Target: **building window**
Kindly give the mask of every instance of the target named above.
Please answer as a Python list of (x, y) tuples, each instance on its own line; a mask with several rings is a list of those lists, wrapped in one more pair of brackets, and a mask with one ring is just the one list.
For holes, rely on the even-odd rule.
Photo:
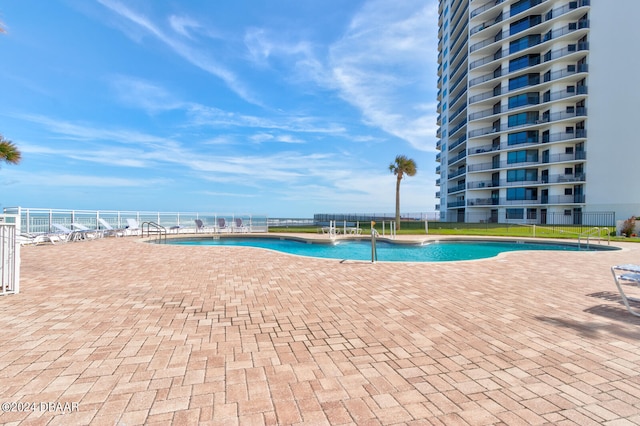
[(511, 170), (507, 171), (507, 182), (535, 181), (539, 180), (538, 179), (538, 169), (519, 169), (515, 170)]
[(542, 0), (520, 0), (513, 4), (510, 9), (510, 16), (513, 16), (534, 6), (541, 3)]
[(539, 140), (539, 131), (521, 131), (523, 132), (512, 133), (508, 134), (508, 145), (515, 145), (525, 143), (537, 143)]
[[(509, 49), (509, 55), (525, 49), (540, 44), (541, 38), (540, 34), (532, 34), (534, 35), (529, 35), (516, 40), (510, 42)], [(575, 51), (575, 44), (574, 49)]]
[(537, 200), (537, 188), (507, 188), (507, 200)]
[(508, 116), (508, 127), (512, 127), (517, 126), (528, 124), (534, 124), (538, 121), (539, 114), (536, 110), (532, 112), (525, 112)]
[(519, 209), (515, 209), (511, 208), (512, 209), (506, 209), (506, 219), (523, 219), (524, 217), (524, 209), (520, 208)]
[(572, 175), (573, 173), (573, 169), (571, 168), (565, 168), (564, 170), (564, 174), (567, 175)]
[(572, 193), (573, 193), (571, 188), (565, 188), (564, 190), (564, 194), (567, 195), (572, 195)]
[(533, 208), (528, 208), (527, 211), (527, 219), (533, 220), (537, 219), (537, 210)]
[(567, 216), (571, 216), (571, 210), (569, 209), (565, 209), (564, 211), (564, 215)]
[(539, 92), (530, 92), (528, 93), (524, 93), (519, 95), (513, 96), (508, 99), (508, 106), (511, 110), (511, 108), (516, 108), (521, 106), (530, 105), (534, 105), (539, 104)]
[(540, 82), (540, 74), (529, 73), (531, 74), (526, 74), (516, 77), (509, 79), (509, 83), (508, 87), (510, 91), (515, 90), (519, 88), (536, 85)]
[(541, 15), (532, 15), (527, 17), (526, 17), (514, 22), (510, 26), (510, 30), (509, 35), (513, 35), (532, 27), (540, 23), (541, 21)]
[(515, 151), (507, 153), (507, 163), (510, 164), (520, 163), (527, 162), (538, 162), (538, 150), (522, 150), (520, 151)]

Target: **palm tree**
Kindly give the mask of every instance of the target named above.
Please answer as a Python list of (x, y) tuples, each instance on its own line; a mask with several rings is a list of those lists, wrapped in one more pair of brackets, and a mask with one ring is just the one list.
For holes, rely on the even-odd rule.
[(18, 164), (21, 159), (21, 153), (12, 141), (6, 139), (0, 134), (0, 162), (5, 162), (11, 164)]
[(396, 189), (396, 205), (395, 214), (396, 230), (400, 230), (400, 184), (405, 175), (410, 176), (415, 176), (417, 169), (415, 161), (403, 155), (397, 155), (394, 162), (389, 165), (390, 172), (397, 176)]

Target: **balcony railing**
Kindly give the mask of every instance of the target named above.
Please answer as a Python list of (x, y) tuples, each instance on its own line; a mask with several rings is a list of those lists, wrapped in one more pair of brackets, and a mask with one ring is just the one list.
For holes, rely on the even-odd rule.
[(498, 205), (502, 206), (523, 205), (538, 205), (561, 204), (559, 205), (567, 204), (585, 204), (585, 195), (554, 195), (552, 196), (539, 196), (535, 199), (521, 200), (509, 200), (504, 197), (496, 198), (483, 198), (467, 199), (467, 206), (494, 206)]
[(504, 0), (496, 0), (494, 1), (490, 1), (484, 5), (475, 9), (471, 11), (470, 17), (472, 18), (487, 10), (488, 10), (504, 2)]
[(476, 112), (469, 115), (469, 120), (472, 121), (499, 114), (506, 113), (506, 112), (537, 105), (542, 105), (546, 103), (564, 99), (571, 97), (588, 94), (587, 86), (579, 86), (573, 91), (563, 90), (550, 93), (549, 98), (542, 97), (540, 102), (533, 104), (520, 105), (516, 107), (510, 107), (507, 105), (502, 105), (498, 108), (489, 108), (482, 111)]
[[(473, 44), (469, 47), (470, 52), (474, 52), (482, 48), (502, 40), (512, 35), (509, 29), (499, 32), (497, 36), (490, 37), (482, 41)], [(558, 8), (552, 10), (550, 14), (545, 14), (541, 22), (526, 29), (533, 28), (544, 23), (557, 18), (575, 9), (575, 7), (571, 7), (570, 3)], [(578, 29), (584, 28), (588, 28), (588, 21), (582, 20), (577, 25)]]
[(460, 201), (456, 201), (447, 203), (447, 207), (450, 208), (459, 207), (463, 207), (466, 205), (464, 200), (458, 200)]
[[(470, 31), (470, 35), (473, 35), (480, 31), (487, 29), (498, 23), (499, 23), (513, 15), (509, 12), (501, 14), (498, 17), (491, 21), (487, 21), (474, 27)], [(566, 5), (558, 9), (558, 11), (563, 13), (565, 13), (561, 11), (566, 8), (570, 10), (576, 9), (579, 7), (590, 6), (590, 0), (578, 0), (576, 1), (571, 1)], [(484, 12), (484, 9), (475, 15), (471, 15), (471, 19), (480, 13)], [(553, 18), (557, 16), (552, 15)], [(555, 13), (555, 9), (552, 13)]]
[(459, 130), (467, 124), (467, 121), (466, 116), (463, 121), (458, 124), (458, 125), (451, 129), (450, 130), (449, 135), (452, 136)]
[(536, 160), (526, 161), (524, 162), (510, 163), (504, 160), (475, 164), (471, 164), (467, 166), (467, 171), (472, 172), (485, 171), (489, 170), (507, 168), (522, 168), (528, 166), (533, 166), (545, 164), (586, 160), (586, 151), (580, 151), (575, 153), (565, 154), (555, 154), (546, 156), (542, 155)]
[(542, 143), (549, 143), (565, 141), (574, 139), (585, 138), (587, 134), (586, 129), (576, 129), (575, 133), (566, 133), (566, 132), (550, 134), (549, 136), (541, 135), (535, 140), (523, 143), (515, 144), (510, 144), (507, 142), (503, 142), (497, 145), (490, 144), (468, 148), (468, 154), (471, 155), (498, 151), (511, 148), (521, 148), (538, 145)]
[(451, 144), (450, 145), (448, 150), (451, 152), (452, 151), (457, 147), (463, 143), (467, 140), (467, 136), (468, 135), (464, 134), (454, 142)]
[(466, 157), (467, 155), (467, 154), (466, 150), (462, 150), (457, 156), (453, 157), (448, 160), (448, 165), (450, 165)]
[(500, 126), (495, 126), (478, 129), (469, 132), (469, 138), (507, 131), (521, 129), (525, 127), (559, 121), (571, 118), (586, 116), (587, 115), (586, 108), (581, 107), (572, 112), (559, 112), (553, 113), (535, 120), (529, 120), (526, 122), (518, 125), (510, 126), (507, 124), (503, 124)]
[(508, 181), (505, 179), (501, 179), (497, 181), (493, 180), (488, 180), (468, 182), (466, 187), (469, 189), (486, 189), (502, 187), (526, 186), (569, 183), (586, 182), (586, 174), (567, 175), (563, 174), (558, 174), (538, 178), (537, 180), (515, 181)]
[(450, 186), (447, 190), (447, 193), (450, 194), (454, 192), (458, 192), (466, 189), (466, 185), (465, 184), (462, 184), (451, 187)]
[(457, 177), (461, 175), (466, 173), (466, 169), (464, 167), (449, 173), (447, 178), (450, 179), (456, 178)]
[[(521, 73), (526, 70), (536, 66), (574, 53), (581, 50), (581, 47), (584, 47), (585, 43), (580, 43), (576, 50), (564, 48), (553, 51), (541, 59), (542, 62), (523, 68), (512, 71), (510, 71), (506, 68), (502, 68), (498, 71), (495, 71), (473, 79), (469, 81), (469, 87), (471, 87), (512, 74)], [(578, 73), (588, 72), (588, 64), (580, 64), (575, 70), (569, 71), (568, 69), (556, 71), (547, 75), (547, 79), (544, 79), (545, 74), (543, 74), (543, 81), (545, 82), (571, 75)]]
[[(486, 56), (469, 64), (469, 69), (472, 70), (483, 65), (496, 61), (510, 55), (517, 53), (522, 53), (528, 49), (550, 41), (555, 40), (565, 35), (582, 28), (572, 28), (566, 25), (566, 27), (554, 30), (549, 37), (543, 37), (537, 42), (530, 45), (523, 49), (513, 52), (508, 48), (503, 49), (491, 55)], [(588, 22), (586, 24), (588, 28)]]

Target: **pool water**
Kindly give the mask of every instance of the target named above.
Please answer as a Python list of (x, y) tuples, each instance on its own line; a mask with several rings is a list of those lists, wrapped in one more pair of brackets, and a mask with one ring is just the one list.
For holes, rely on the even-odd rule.
[[(509, 242), (495, 241), (436, 242), (412, 245), (391, 243), (379, 240), (376, 245), (377, 261), (432, 262), (469, 260), (489, 258), (504, 252), (530, 250), (578, 251), (578, 247), (574, 245), (564, 244), (529, 243), (518, 241)], [(333, 243), (319, 242), (309, 242), (289, 239), (269, 238), (223, 238), (216, 239), (182, 239), (168, 240), (168, 244), (196, 246), (202, 245), (209, 246), (239, 246), (263, 248), (298, 255), (323, 258), (371, 261), (371, 240), (353, 241), (340, 240)]]

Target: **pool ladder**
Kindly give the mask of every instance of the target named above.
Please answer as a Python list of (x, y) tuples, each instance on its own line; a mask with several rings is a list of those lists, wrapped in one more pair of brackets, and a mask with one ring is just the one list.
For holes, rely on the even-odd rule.
[(581, 240), (586, 237), (586, 248), (589, 249), (590, 245), (590, 239), (595, 236), (598, 240), (598, 244), (600, 244), (602, 239), (602, 232), (605, 231), (606, 233), (608, 245), (610, 245), (610, 232), (609, 228), (605, 227), (593, 227), (586, 231), (585, 231), (578, 236), (578, 248), (581, 249)]
[(146, 234), (148, 238), (152, 234), (157, 235), (156, 242), (162, 242), (166, 243), (167, 232), (165, 227), (160, 225), (155, 222), (149, 221), (142, 223), (141, 228), (142, 231), (140, 236), (145, 237), (145, 224), (146, 226)]

